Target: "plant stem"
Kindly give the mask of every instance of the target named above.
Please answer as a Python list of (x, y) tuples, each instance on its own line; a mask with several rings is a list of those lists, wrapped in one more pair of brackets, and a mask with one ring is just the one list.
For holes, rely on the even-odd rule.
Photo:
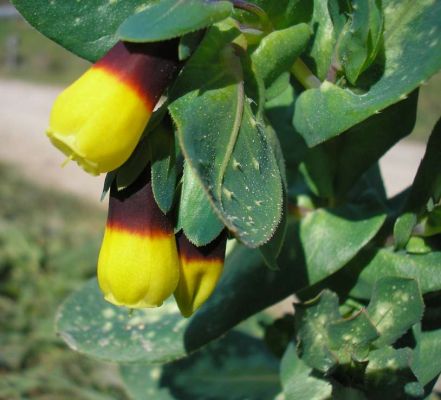
[(262, 27), (265, 31), (270, 32), (274, 30), (274, 28), (268, 16), (264, 10), (260, 7), (254, 4), (248, 2), (244, 0), (232, 0), (233, 5), (235, 8), (244, 10), (254, 14), (259, 18), (262, 24)]
[(321, 82), (311, 71), (303, 61), (298, 57), (291, 68), (291, 72), (298, 81), (307, 89), (316, 88), (320, 87)]

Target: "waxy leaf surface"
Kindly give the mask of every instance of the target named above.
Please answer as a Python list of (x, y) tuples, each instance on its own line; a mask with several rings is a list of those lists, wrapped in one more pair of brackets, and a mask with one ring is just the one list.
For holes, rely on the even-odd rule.
[(383, 4), (385, 16), (384, 46), (385, 50), (385, 60), (384, 71), (377, 81), (371, 85), (368, 91), (363, 94), (358, 94), (327, 81), (323, 82), (320, 88), (307, 90), (300, 97), (296, 105), (294, 124), (310, 146), (314, 146), (339, 134), (382, 109), (400, 100), (441, 68), (441, 23), (441, 2), (431, 0), (423, 0), (416, 3), (412, 0), (397, 1), (385, 0)]
[(209, 344), (206, 348), (184, 359), (162, 366), (151, 366), (144, 364), (127, 364), (120, 367), (123, 379), (134, 400), (143, 400), (147, 398), (164, 400), (175, 399), (184, 400), (203, 399), (209, 392), (211, 400), (232, 400), (240, 398), (251, 398), (257, 400), (264, 400), (272, 398), (281, 390), (278, 375), (278, 359), (270, 353), (262, 341), (249, 335), (233, 330), (220, 340)]
[(58, 1), (36, 0), (14, 0), (12, 3), (30, 24), (43, 34), (79, 56), (93, 62), (102, 57), (118, 40), (116, 32), (120, 24), (140, 7), (144, 7), (152, 2), (151, 0), (129, 0), (111, 1), (105, 0), (83, 1)]
[(202, 29), (226, 18), (232, 13), (233, 9), (232, 3), (228, 1), (190, 0), (162, 0), (153, 3), (141, 8), (140, 11), (126, 19), (118, 31), (118, 37), (122, 40), (134, 42), (150, 42), (161, 41), (181, 36), (194, 31)]

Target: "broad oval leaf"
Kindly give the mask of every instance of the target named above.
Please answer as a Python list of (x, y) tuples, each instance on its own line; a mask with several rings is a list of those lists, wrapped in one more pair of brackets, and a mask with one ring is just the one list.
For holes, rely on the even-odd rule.
[(232, 3), (228, 1), (190, 0), (160, 0), (141, 8), (140, 11), (126, 19), (119, 29), (117, 34), (120, 39), (132, 42), (149, 42), (162, 41), (184, 35), (209, 26), (228, 17), (232, 13), (233, 9)]
[(173, 205), (177, 179), (178, 171), (176, 160), (176, 148), (175, 139), (172, 130), (164, 127), (166, 126), (161, 126), (149, 134), (146, 140), (150, 143), (151, 155), (151, 172), (152, 188), (155, 199), (160, 209), (165, 213), (169, 212)]
[(13, 0), (12, 2), (17, 9), (30, 24), (43, 34), (75, 54), (92, 62), (102, 57), (118, 40), (116, 32), (120, 24), (140, 7), (144, 7), (152, 2), (152, 0), (135, 0), (113, 1), (105, 0), (83, 1), (57, 1), (37, 0)]
[(329, 381), (321, 377), (310, 367), (302, 360), (297, 355), (295, 346), (291, 344), (287, 349), (282, 359), (280, 369), (281, 379), (283, 390), (287, 400), (298, 400), (302, 399), (315, 400), (328, 400), (332, 393), (332, 387)]
[(174, 101), (170, 104), (169, 109), (177, 127), (179, 141), (186, 160), (197, 178), (201, 182), (222, 222), (243, 242), (251, 247), (256, 247), (268, 241), (273, 234), (280, 220), (282, 204), (282, 183), (278, 166), (263, 124), (255, 118), (245, 96), (242, 64), (229, 43), (240, 35), (236, 28), (223, 24), (212, 27), (196, 52), (186, 65), (173, 90)]
[(134, 364), (122, 365), (120, 369), (124, 382), (134, 400), (156, 399), (167, 400), (177, 399), (182, 400), (205, 399), (209, 393), (210, 400), (232, 400), (250, 398), (254, 400), (266, 400), (274, 397), (280, 390), (278, 375), (279, 362), (268, 350), (262, 341), (238, 331), (233, 331), (220, 340), (210, 344), (203, 350), (194, 354), (187, 358), (162, 366), (150, 366), (143, 364)]
[(369, 356), (369, 362), (365, 371), (365, 387), (367, 391), (372, 399), (381, 399), (400, 400), (406, 398), (421, 398), (422, 393), (415, 397), (406, 395), (408, 383), (417, 385), (415, 376), (411, 369), (412, 350), (406, 347), (397, 349), (386, 346), (371, 352)]
[(424, 156), (420, 164), (406, 201), (402, 215), (397, 220), (394, 227), (394, 234), (397, 248), (403, 248), (407, 243), (417, 222), (419, 217), (427, 211), (426, 205), (431, 198), (433, 204), (437, 204), (441, 196), (441, 158), (438, 151), (441, 147), (441, 119), (439, 119), (433, 130), (428, 142)]
[(283, 72), (289, 71), (295, 60), (305, 48), (311, 35), (310, 27), (306, 24), (302, 23), (279, 31), (275, 31), (264, 37), (259, 45), (252, 55), (252, 59), (256, 67), (257, 71), (261, 76), (264, 81), (266, 87), (270, 87)]
[(178, 227), (182, 228), (187, 238), (197, 246), (203, 246), (208, 244), (218, 236), (224, 227), (224, 226), (215, 213), (210, 203), (206, 192), (186, 162), (184, 166), (184, 170), (178, 216)]
[(335, 293), (325, 289), (319, 296), (305, 303), (300, 304), (296, 306), (295, 320), (297, 333), (299, 342), (298, 347), (300, 353), (300, 357), (311, 367), (325, 374), (338, 363), (337, 356), (329, 349), (328, 325), (332, 322), (340, 319), (339, 306), (339, 301), (338, 297)]
[(350, 17), (350, 21), (341, 34), (338, 45), (338, 51), (341, 63), (343, 64), (346, 76), (353, 85), (363, 70), (369, 55), (368, 43), (370, 27), (369, 24), (371, 8), (376, 2), (363, 0), (354, 0), (352, 6), (352, 11)]
[(383, 277), (376, 282), (372, 294), (371, 300), (366, 310), (370, 318), (381, 336), (372, 344), (378, 348), (392, 344), (404, 334), (407, 330), (420, 321), (423, 315), (424, 305), (422, 297), (417, 281), (413, 279), (396, 277)]
[(349, 130), (342, 136), (337, 139), (339, 149), (338, 164), (335, 176), (335, 184), (337, 193), (343, 196), (363, 174), (371, 166), (395, 144), (401, 139), (411, 133), (415, 124), (417, 107), (418, 91), (414, 91), (408, 98), (389, 107), (382, 112), (374, 115)]
[(422, 330), (421, 324), (416, 324), (413, 330), (416, 342), (416, 346), (414, 350), (412, 362), (411, 366), (420, 383), (423, 385), (427, 385), (441, 373), (441, 329), (426, 330)]
[(316, 65), (316, 73), (320, 80), (324, 80), (332, 60), (334, 46), (336, 41), (335, 33), (328, 5), (328, 1), (320, 0), (315, 0), (311, 1), (314, 5), (312, 21), (311, 22), (314, 32), (314, 41), (311, 48), (310, 54)]
[(375, 235), (384, 223), (386, 215), (365, 205), (357, 206), (349, 204), (338, 209), (320, 209), (310, 213), (300, 224), (300, 235), (304, 251), (308, 273), (309, 283), (314, 284), (334, 273), (348, 263)]
[[(441, 252), (433, 252), (422, 255), (414, 255), (403, 252), (394, 252), (389, 249), (373, 249), (363, 251), (354, 261), (349, 267), (347, 271), (342, 271), (342, 273), (352, 275), (357, 274), (358, 278), (350, 293), (354, 297), (366, 299), (370, 298), (375, 281), (381, 276), (398, 276), (412, 278), (418, 282), (421, 292), (424, 294), (441, 290), (441, 277), (439, 273), (439, 265), (441, 265)], [(346, 279), (341, 277), (338, 279)]]

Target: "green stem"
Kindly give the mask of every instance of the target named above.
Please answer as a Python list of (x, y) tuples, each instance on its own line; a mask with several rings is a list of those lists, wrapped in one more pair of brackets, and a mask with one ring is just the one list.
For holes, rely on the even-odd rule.
[(268, 16), (264, 10), (260, 7), (256, 5), (243, 0), (232, 0), (233, 5), (235, 8), (244, 10), (254, 14), (259, 18), (263, 29), (267, 32), (273, 32), (274, 28)]
[(303, 61), (298, 57), (291, 68), (291, 72), (298, 81), (307, 89), (317, 88), (321, 86), (321, 81), (315, 76)]

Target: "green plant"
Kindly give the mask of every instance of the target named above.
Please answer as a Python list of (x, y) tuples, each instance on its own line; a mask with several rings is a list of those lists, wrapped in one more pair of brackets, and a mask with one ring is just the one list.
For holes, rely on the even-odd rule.
[[(232, 239), (223, 274), (212, 296), (188, 319), (182, 318), (174, 302), (168, 299), (162, 307), (130, 311), (105, 302), (95, 279), (71, 295), (58, 311), (57, 331), (73, 349), (99, 359), (120, 362), (121, 373), (132, 398), (185, 399), (269, 399), (283, 394), (288, 399), (381, 399), (428, 398), (441, 369), (440, 272), (441, 121), (434, 128), (412, 186), (398, 196), (387, 198), (377, 160), (400, 139), (410, 134), (415, 122), (418, 87), (441, 68), (441, 3), (436, 1), (354, 0), (284, 0), (224, 1), (192, 0), (61, 2), (46, 3), (40, 0), (13, 0), (16, 7), (35, 28), (74, 53), (95, 63), (120, 41), (142, 43), (149, 56), (160, 57), (172, 44), (181, 71), (174, 79), (161, 106), (156, 108), (131, 158), (107, 175), (105, 193), (112, 185), (111, 198), (123, 202), (149, 164), (152, 176), (147, 184), (159, 208), (196, 247), (209, 245), (225, 228)], [(292, 294), (298, 295), (295, 316), (272, 321), (260, 311)], [(119, 297), (118, 304), (145, 304)], [(71, 154), (76, 161), (83, 157), (80, 151)], [(73, 149), (59, 145), (67, 154)]]

